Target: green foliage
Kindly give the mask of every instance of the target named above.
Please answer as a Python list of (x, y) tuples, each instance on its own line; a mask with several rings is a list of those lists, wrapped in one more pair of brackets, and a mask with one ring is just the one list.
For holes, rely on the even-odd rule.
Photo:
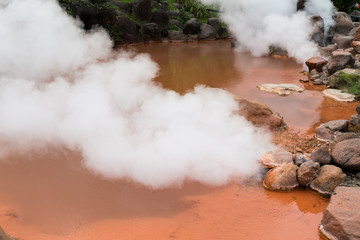
[(112, 39), (117, 43), (122, 43), (124, 41), (121, 36), (121, 33), (115, 30), (110, 26), (104, 26), (107, 31)]
[(60, 3), (64, 3), (71, 4), (72, 2), (72, 0), (59, 0)]
[(340, 73), (340, 74), (330, 81), (332, 81), (331, 85), (332, 84), (337, 86), (336, 87), (340, 89), (347, 90), (349, 93), (354, 94), (357, 99), (360, 97), (360, 74), (352, 74), (341, 72)]
[(332, 0), (333, 3), (336, 8), (340, 11), (347, 12), (347, 13), (351, 13), (352, 10), (354, 10), (353, 6), (359, 1), (357, 0)]
[(175, 25), (170, 25), (168, 28), (168, 30), (173, 30), (177, 31), (181, 29), (177, 26)]
[(119, 11), (119, 7), (115, 5), (110, 2), (108, 2), (106, 3), (102, 5), (101, 4), (101, 8), (105, 8), (112, 9), (118, 11)]

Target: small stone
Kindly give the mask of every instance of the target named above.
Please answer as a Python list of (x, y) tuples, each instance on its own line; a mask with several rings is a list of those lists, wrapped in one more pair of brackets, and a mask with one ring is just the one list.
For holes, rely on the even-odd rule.
[(299, 166), (304, 163), (310, 160), (303, 154), (297, 153), (295, 155), (294, 161), (295, 165)]
[(311, 160), (320, 164), (320, 165), (324, 165), (332, 163), (331, 162), (331, 157), (328, 148), (327, 144), (322, 146), (314, 150), (311, 155)]
[(258, 86), (258, 88), (259, 90), (273, 93), (276, 93), (281, 96), (286, 96), (290, 95), (295, 92), (303, 92), (304, 90), (304, 89), (294, 84), (262, 84)]
[(267, 172), (267, 173), (263, 182), (263, 186), (267, 189), (272, 190), (279, 190), (284, 191), (291, 190), (297, 187), (299, 184), (297, 180), (297, 176), (296, 172), (298, 167), (292, 163), (290, 163), (283, 165), (284, 166), (274, 168)]
[(293, 155), (289, 152), (282, 150), (274, 150), (276, 151), (271, 151), (266, 153), (261, 157), (260, 162), (263, 165), (267, 168), (271, 168), (278, 167), (282, 166), (288, 163), (293, 163)]
[(360, 114), (355, 114), (351, 116), (349, 121), (352, 125), (357, 126), (359, 126), (360, 124)]
[(304, 186), (308, 186), (313, 180), (320, 170), (320, 164), (316, 162), (310, 161), (308, 161), (304, 163), (298, 168), (297, 175), (297, 177), (300, 185)]
[(316, 178), (314, 179), (310, 185), (310, 188), (318, 192), (322, 195), (328, 197), (330, 197), (335, 188), (340, 184), (344, 182), (346, 176), (343, 172), (342, 169), (333, 165), (325, 165), (320, 168), (320, 171)]
[(315, 135), (318, 140), (329, 142), (329, 141), (333, 141), (335, 137), (334, 133), (328, 128), (322, 127), (317, 127), (315, 131)]

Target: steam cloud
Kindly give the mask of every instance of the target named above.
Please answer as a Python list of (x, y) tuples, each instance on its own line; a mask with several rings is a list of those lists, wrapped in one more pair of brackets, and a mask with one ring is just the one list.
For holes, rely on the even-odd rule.
[(201, 0), (206, 4), (214, 4), (220, 6), (221, 13), (221, 17), (240, 44), (241, 49), (248, 50), (255, 56), (267, 55), (270, 46), (275, 46), (287, 50), (290, 57), (296, 58), (300, 63), (304, 63), (307, 59), (318, 54), (317, 45), (309, 40), (312, 32), (312, 27), (309, 19), (309, 15), (319, 15), (323, 17), (326, 31), (333, 23), (332, 16), (334, 9), (331, 0), (308, 0), (305, 6), (305, 12), (296, 12), (296, 8), (297, 0), (236, 0)]
[(99, 29), (86, 34), (80, 27), (81, 23), (66, 15), (54, 0), (11, 0), (0, 7), (0, 150), (1, 156), (5, 157), (15, 151), (25, 151), (54, 144), (81, 151), (87, 167), (109, 178), (129, 178), (136, 182), (155, 188), (159, 188), (181, 183), (186, 179), (194, 180), (213, 185), (221, 185), (240, 175), (257, 173), (257, 161), (264, 152), (273, 148), (269, 135), (255, 128), (242, 117), (233, 113), (239, 108), (231, 94), (219, 89), (212, 89), (200, 86), (193, 91), (182, 96), (173, 91), (165, 90), (151, 81), (157, 75), (158, 67), (148, 55), (125, 52), (112, 53), (110, 39), (104, 31)]

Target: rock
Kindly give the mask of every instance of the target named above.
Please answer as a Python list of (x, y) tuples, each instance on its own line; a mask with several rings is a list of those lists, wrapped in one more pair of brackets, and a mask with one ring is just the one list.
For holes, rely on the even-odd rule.
[(347, 140), (356, 138), (360, 138), (360, 133), (351, 132), (347, 132), (343, 133), (338, 132), (335, 136), (335, 138), (333, 142), (331, 143), (334, 145), (339, 142)]
[(360, 187), (348, 187), (340, 186), (336, 188), (334, 193), (331, 197), (330, 203), (325, 210), (319, 228), (320, 234), (324, 236), (327, 239), (350, 240), (360, 240), (360, 211), (358, 211), (360, 200)]
[(360, 70), (358, 69), (344, 69), (339, 71), (338, 71), (331, 76), (330, 79), (329, 85), (330, 87), (339, 89), (342, 88), (349, 86), (351, 86), (354, 79), (359, 80), (360, 80)]
[(197, 19), (191, 19), (189, 20), (185, 23), (184, 28), (183, 30), (184, 34), (198, 34), (200, 32), (201, 24)]
[(354, 41), (360, 41), (360, 27), (357, 27), (356, 32), (354, 37)]
[(355, 37), (350, 36), (338, 35), (334, 37), (333, 42), (337, 44), (337, 48), (340, 49), (346, 49), (352, 46), (351, 45), (351, 44), (354, 38)]
[(311, 155), (311, 160), (320, 164), (320, 165), (324, 165), (332, 163), (331, 162), (331, 157), (328, 148), (327, 144), (322, 146), (314, 150)]
[(1, 227), (0, 225), (0, 240), (15, 240), (15, 239), (4, 231)]
[(333, 132), (338, 131), (347, 131), (348, 127), (348, 123), (350, 123), (346, 120), (333, 120), (320, 125), (320, 127), (324, 127), (329, 129), (333, 131)]
[(321, 127), (317, 127), (315, 131), (315, 135), (318, 140), (329, 142), (333, 141), (335, 137), (334, 133), (328, 128), (323, 127), (319, 126)]
[(343, 172), (341, 168), (331, 165), (325, 165), (320, 168), (320, 171), (317, 176), (312, 182), (310, 185), (310, 188), (318, 192), (322, 195), (328, 197), (329, 197), (336, 187), (340, 184), (344, 182), (346, 176)]
[(127, 17), (123, 16), (118, 16), (116, 22), (112, 28), (114, 32), (118, 34), (119, 39), (115, 39), (117, 43), (118, 42), (123, 43), (128, 43), (141, 42), (143, 41), (138, 31), (138, 25), (133, 21)]
[(342, 168), (346, 169), (347, 170), (356, 172), (360, 172), (360, 138), (353, 138), (355, 139), (351, 139), (339, 142), (340, 143), (335, 144), (332, 150), (331, 155), (334, 162), (335, 163)]
[(184, 24), (179, 21), (175, 19), (170, 19), (169, 24), (168, 23), (169, 27), (171, 26), (175, 26), (181, 30), (184, 28)]
[(220, 36), (223, 34), (224, 30), (223, 26), (222, 28), (222, 23), (220, 19), (218, 18), (212, 17), (214, 18), (209, 18), (207, 22), (207, 24), (208, 24), (213, 27), (214, 30), (217, 35)]
[(360, 106), (359, 104), (356, 108), (356, 111), (359, 115), (360, 113)]
[(339, 102), (352, 102), (355, 100), (355, 96), (352, 94), (341, 91), (343, 90), (335, 89), (327, 89), (323, 91), (323, 94), (324, 96)]
[(160, 42), (161, 40), (161, 33), (159, 28), (157, 24), (155, 23), (145, 23), (144, 25), (143, 23), (141, 30), (142, 30), (143, 38), (145, 42), (154, 41), (156, 41)]
[(329, 45), (325, 47), (320, 47), (319, 49), (321, 53), (321, 55), (326, 56), (330, 56), (332, 52), (336, 50), (336, 45), (334, 44), (330, 45)]
[(134, 15), (136, 19), (138, 19), (142, 21), (146, 21), (146, 22), (150, 21), (152, 17), (151, 0), (134, 0), (133, 3), (133, 15)]
[(278, 150), (274, 151), (270, 151), (266, 153), (261, 157), (260, 162), (264, 167), (269, 168), (279, 167), (284, 165), (288, 163), (293, 163), (293, 156), (291, 153), (284, 150)]
[(257, 101), (252, 101), (244, 99), (238, 98), (236, 98), (239, 104), (239, 109), (238, 113), (243, 116), (249, 121), (253, 123), (253, 124), (257, 126), (270, 128), (271, 130), (275, 130), (284, 127), (285, 124), (283, 118), (278, 113), (274, 112), (266, 105)]
[(338, 12), (332, 16), (335, 21), (335, 25), (334, 29), (336, 33), (343, 34), (348, 34), (354, 26), (353, 22), (352, 22), (351, 18), (347, 13), (343, 12)]
[(174, 7), (180, 10), (183, 9), (183, 5), (182, 4), (174, 3), (173, 2), (173, 7)]
[(303, 154), (296, 153), (295, 156), (294, 161), (295, 165), (299, 166), (304, 163), (310, 160)]
[(257, 86), (259, 90), (268, 92), (275, 93), (281, 96), (286, 96), (290, 95), (295, 92), (303, 92), (304, 90), (304, 89), (294, 84), (287, 84), (283, 83), (285, 84), (262, 84), (258, 86)]
[(168, 10), (169, 17), (172, 19), (179, 19), (184, 20), (184, 12), (180, 10), (170, 10), (169, 12)]
[(313, 27), (313, 31), (311, 37), (312, 40), (320, 46), (323, 47), (324, 45), (324, 23), (323, 18), (319, 15), (314, 15), (310, 17), (310, 20)]
[(312, 161), (308, 161), (300, 165), (297, 171), (297, 176), (299, 184), (303, 186), (308, 186), (313, 180), (319, 172), (320, 170), (320, 164), (316, 162)]
[(315, 70), (316, 70), (317, 73), (319, 73), (323, 71), (323, 67), (328, 63), (328, 61), (321, 57), (312, 57), (306, 61), (306, 64), (309, 69), (310, 74), (312, 75), (316, 75), (315, 74), (311, 74), (312, 71)]
[(263, 185), (266, 189), (273, 190), (279, 190), (284, 191), (291, 190), (297, 187), (298, 187), (299, 184), (297, 180), (297, 176), (296, 172), (298, 167), (292, 163), (288, 163), (280, 167), (277, 167), (272, 169), (267, 172), (264, 180), (263, 181)]
[(352, 125), (357, 126), (359, 126), (360, 124), (360, 114), (355, 114), (351, 116), (349, 121)]
[(357, 27), (355, 27), (349, 32), (348, 36), (356, 37), (355, 36), (357, 30)]
[(298, 0), (297, 3), (297, 11), (301, 11), (304, 10), (305, 6), (306, 0)]
[(163, 2), (159, 2), (158, 5), (158, 6), (153, 5), (153, 7), (155, 7), (160, 10), (167, 11), (169, 10), (169, 2), (165, 1), (161, 1)]
[(359, 22), (360, 18), (360, 11), (358, 10), (354, 10), (350, 15), (351, 18), (353, 22)]
[(133, 7), (131, 2), (122, 2), (115, 0), (111, 0), (110, 3), (114, 6), (116, 6), (119, 10), (120, 11), (124, 13), (132, 13), (132, 7)]
[(156, 23), (161, 31), (168, 28), (169, 23), (170, 19), (169, 16), (166, 11), (157, 9), (159, 10), (157, 10), (155, 11), (152, 17), (152, 22)]
[(348, 67), (349, 68), (350, 68), (354, 65), (355, 61), (355, 60), (352, 54), (346, 51), (342, 50), (336, 50), (331, 53), (331, 58), (328, 64), (328, 68), (329, 74), (332, 74), (339, 70), (341, 70)]
[(213, 27), (208, 24), (202, 24), (200, 29), (201, 29), (199, 36), (199, 39), (216, 39), (216, 35), (214, 31)]
[(351, 45), (354, 49), (356, 53), (360, 53), (360, 41), (352, 41)]
[(182, 42), (186, 41), (186, 38), (182, 31), (169, 31), (168, 37), (171, 42)]
[(288, 57), (288, 52), (286, 50), (279, 47), (274, 46), (270, 46), (269, 49), (269, 56), (279, 56)]

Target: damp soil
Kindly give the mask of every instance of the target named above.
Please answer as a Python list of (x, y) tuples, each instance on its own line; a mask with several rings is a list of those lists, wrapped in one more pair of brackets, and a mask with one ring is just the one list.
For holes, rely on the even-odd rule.
[[(83, 166), (81, 154), (61, 147), (49, 147), (19, 155), (14, 155), (0, 162), (0, 227), (18, 239), (31, 240), (96, 239), (100, 240), (127, 239), (246, 239), (250, 240), (307, 239), (319, 239), (318, 226), (328, 201), (309, 191), (301, 189), (289, 192), (273, 192), (264, 190), (259, 179), (238, 180), (223, 187), (211, 187), (192, 182), (160, 190), (152, 190), (127, 180), (108, 180), (88, 170)], [(315, 126), (322, 122), (341, 118), (348, 119), (354, 112), (356, 104), (337, 103), (320, 95), (323, 88), (300, 84), (302, 66), (293, 60), (284, 58), (252, 57), (245, 53), (237, 52), (230, 48), (230, 41), (214, 41), (200, 43), (139, 45), (130, 48), (136, 52), (148, 53), (160, 66), (160, 74), (155, 80), (165, 88), (182, 93), (190, 91), (198, 84), (225, 89), (240, 97), (264, 102), (284, 117), (287, 124), (293, 130), (277, 137), (278, 143), (296, 151), (295, 146), (300, 142), (305, 151), (314, 144), (312, 136)], [(259, 91), (256, 86), (263, 83), (293, 83), (304, 87), (306, 91), (285, 97)]]

